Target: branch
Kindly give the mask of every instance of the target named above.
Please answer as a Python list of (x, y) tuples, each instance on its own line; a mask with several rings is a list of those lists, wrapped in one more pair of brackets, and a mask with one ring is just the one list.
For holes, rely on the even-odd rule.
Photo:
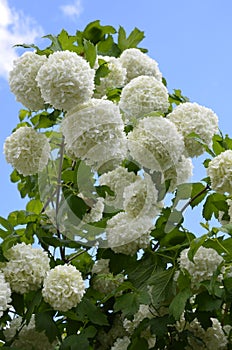
[(207, 184), (205, 188), (203, 189), (189, 200), (183, 207), (180, 211), (182, 213), (184, 212), (186, 208), (194, 202), (194, 200), (201, 196), (202, 194), (209, 190), (210, 190), (210, 186)]

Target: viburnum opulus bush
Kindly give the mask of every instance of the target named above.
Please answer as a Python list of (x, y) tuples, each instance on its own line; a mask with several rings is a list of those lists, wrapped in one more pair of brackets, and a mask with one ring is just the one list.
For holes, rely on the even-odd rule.
[[(42, 49), (34, 45), (20, 45), (29, 50), (17, 59), (9, 76), (9, 85), (17, 100), (25, 106), (19, 113), (19, 122), (4, 144), (5, 160), (14, 167), (10, 180), (17, 184), (21, 197), (28, 199), (25, 210), (15, 210), (6, 218), (0, 218), (0, 317), (1, 323), (0, 336), (2, 348), (25, 350), (44, 350), (49, 349), (72, 350), (221, 349), (232, 349), (232, 139), (220, 133), (217, 116), (211, 109), (190, 101), (178, 90), (170, 91), (156, 61), (147, 55), (147, 50), (137, 47), (145, 34), (136, 28), (128, 36), (121, 26), (118, 31), (111, 26), (96, 21), (87, 25), (83, 31), (78, 30), (74, 36), (63, 30), (57, 36), (47, 35), (51, 42), (49, 47)], [(202, 236), (186, 229), (184, 223), (185, 209), (189, 206), (193, 209), (201, 203), (203, 216), (196, 217), (206, 231)], [(193, 183), (189, 182), (193, 171), (192, 158), (205, 154), (204, 164), (206, 171), (204, 179)]]

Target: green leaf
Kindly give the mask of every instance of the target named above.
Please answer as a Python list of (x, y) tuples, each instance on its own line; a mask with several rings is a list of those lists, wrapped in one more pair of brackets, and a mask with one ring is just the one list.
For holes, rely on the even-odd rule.
[(208, 234), (204, 234), (206, 235), (202, 235), (202, 236), (191, 241), (188, 253), (188, 256), (189, 260), (193, 262), (194, 255), (195, 255), (200, 246), (202, 246), (204, 242), (205, 242), (208, 237)]
[(47, 336), (50, 342), (53, 342), (57, 337), (59, 333), (56, 324), (53, 319), (53, 314), (52, 314), (49, 312), (43, 312), (39, 313), (36, 313), (35, 316), (35, 321), (36, 329), (40, 332), (45, 331), (45, 333)]
[(60, 347), (59, 350), (85, 350), (90, 349), (89, 347), (89, 343), (88, 339), (80, 334), (81, 335), (71, 335), (66, 338), (65, 338)]
[(219, 216), (219, 212), (228, 212), (228, 205), (226, 201), (227, 197), (223, 194), (217, 193), (213, 193), (208, 196), (204, 205), (203, 208), (202, 214), (203, 216), (207, 221), (212, 219), (213, 214), (217, 219)]
[(9, 221), (2, 217), (0, 217), (0, 225), (4, 228), (11, 233), (14, 231), (14, 227), (12, 225)]
[(140, 302), (139, 301), (138, 294), (136, 293), (131, 292), (118, 297), (114, 305), (114, 311), (116, 312), (121, 311), (124, 318), (125, 317), (129, 315), (133, 315), (138, 311)]
[(110, 70), (108, 67), (108, 64), (105, 62), (101, 63), (100, 64), (100, 65), (96, 71), (95, 73), (95, 77), (94, 79), (95, 85), (100, 85), (101, 79), (99, 79), (105, 77), (109, 74)]
[(197, 309), (200, 311), (209, 311), (211, 312), (215, 310), (220, 310), (223, 302), (224, 301), (211, 295), (206, 291), (201, 293), (196, 296), (196, 304), (198, 305)]
[(166, 316), (161, 317), (157, 317), (150, 320), (151, 328), (151, 333), (157, 335), (155, 336), (161, 337), (166, 336), (166, 335), (168, 331), (167, 326), (173, 323), (170, 319), (170, 317), (166, 315)]
[(29, 212), (31, 212), (39, 215), (41, 213), (43, 206), (42, 202), (38, 199), (33, 199), (29, 201), (26, 206), (26, 210)]
[(89, 63), (91, 68), (93, 68), (95, 64), (97, 55), (97, 50), (93, 43), (91, 41), (84, 39), (84, 43), (85, 57), (86, 59)]
[(83, 52), (83, 46), (81, 45), (78, 46), (73, 44), (78, 41), (76, 36), (70, 36), (63, 28), (62, 30), (58, 36), (57, 37), (58, 40), (63, 50), (67, 50), (78, 53), (79, 54)]
[(101, 312), (100, 308), (99, 308), (95, 305), (88, 299), (86, 297), (82, 299), (81, 303), (77, 306), (76, 311), (77, 313), (83, 320), (84, 321), (86, 317), (87, 316), (89, 320), (93, 323), (101, 326), (108, 325), (108, 321), (106, 316), (105, 314)]
[(109, 25), (103, 26), (101, 25), (99, 19), (88, 24), (85, 28), (82, 34), (84, 38), (90, 41), (94, 44), (96, 44), (104, 39), (106, 34), (114, 34), (116, 33), (116, 29), (113, 27)]
[(147, 341), (143, 338), (141, 338), (135, 337), (135, 339), (134, 337), (129, 345), (128, 350), (146, 350), (148, 349), (148, 345)]
[(31, 111), (30, 110), (20, 109), (19, 113), (18, 117), (19, 115), (19, 119), (21, 123), (23, 120), (31, 115)]
[(175, 291), (174, 285), (173, 282), (173, 277), (175, 270), (174, 268), (170, 268), (170, 269), (162, 271), (158, 271), (157, 273), (152, 274), (152, 275), (147, 282), (147, 285), (149, 285), (153, 288), (151, 288), (152, 302), (155, 307), (160, 304), (160, 303), (165, 301), (168, 302), (173, 298)]
[(139, 43), (143, 40), (145, 36), (143, 31), (140, 31), (138, 28), (134, 28), (132, 32), (130, 33), (128, 37), (126, 37), (126, 34), (125, 29), (121, 26), (120, 25), (118, 32), (118, 47), (123, 51), (130, 48), (136, 48)]
[(49, 45), (49, 49), (50, 49), (54, 52), (58, 51), (62, 51), (62, 47), (58, 39), (58, 37), (51, 34), (49, 34), (42, 37), (44, 38), (48, 38), (52, 42), (50, 46)]
[(11, 305), (15, 308), (14, 309), (18, 315), (23, 316), (24, 312), (24, 296), (21, 294), (20, 294), (13, 292), (11, 295), (12, 303), (11, 301)]
[(185, 309), (186, 303), (188, 299), (192, 296), (192, 293), (190, 288), (188, 288), (181, 290), (178, 294), (177, 293), (169, 306), (169, 309), (171, 316), (172, 314), (175, 319), (175, 320), (179, 320)]

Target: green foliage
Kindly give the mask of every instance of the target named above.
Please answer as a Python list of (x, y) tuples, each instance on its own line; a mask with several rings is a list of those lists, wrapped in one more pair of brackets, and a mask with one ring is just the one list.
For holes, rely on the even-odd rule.
[[(51, 269), (57, 266), (71, 265), (80, 271), (85, 284), (85, 294), (77, 305), (65, 312), (53, 309), (44, 299), (42, 291), (43, 283), (37, 289), (24, 294), (12, 292), (10, 306), (1, 316), (0, 347), (14, 349), (14, 338), (7, 343), (3, 330), (14, 315), (22, 317), (23, 326), (28, 325), (32, 317), (35, 317), (35, 327), (38, 332), (45, 332), (50, 342), (57, 341), (56, 350), (81, 350), (110, 349), (116, 340), (125, 336), (130, 338), (129, 350), (145, 350), (149, 348), (150, 336), (156, 336), (156, 343), (152, 349), (183, 349), (189, 347), (188, 338), (195, 336), (187, 326), (196, 318), (205, 330), (212, 325), (212, 317), (217, 318), (222, 325), (232, 326), (232, 279), (231, 275), (232, 261), (232, 228), (229, 202), (230, 196), (212, 191), (208, 176), (199, 182), (179, 184), (173, 193), (167, 193), (170, 189), (170, 181), (163, 181), (163, 175), (159, 170), (150, 174), (149, 169), (142, 168), (130, 158), (122, 160), (121, 165), (134, 174), (149, 174), (157, 189), (158, 197), (164, 204), (150, 232), (150, 241), (148, 246), (130, 255), (119, 253), (108, 245), (107, 236), (108, 220), (124, 209), (114, 207), (106, 200), (113, 199), (118, 195), (109, 186), (99, 185), (100, 172), (95, 171), (81, 159), (75, 159), (65, 152), (65, 141), (59, 130), (60, 121), (66, 117), (64, 112), (46, 105), (44, 110), (36, 112), (21, 108), (18, 117), (19, 121), (14, 130), (26, 125), (35, 129), (49, 138), (52, 151), (52, 158), (42, 173), (24, 177), (14, 169), (9, 179), (16, 184), (21, 197), (28, 200), (24, 209), (11, 211), (7, 218), (0, 217), (0, 263), (2, 270), (8, 262), (7, 252), (12, 246), (23, 242), (41, 247), (49, 256)], [(37, 54), (48, 56), (57, 51), (69, 50), (84, 58), (95, 71), (95, 86), (99, 85), (102, 78), (106, 77), (111, 72), (108, 63), (104, 60), (104, 56), (119, 57), (124, 50), (137, 47), (146, 35), (136, 27), (128, 35), (122, 26), (117, 30), (110, 25), (103, 25), (97, 20), (90, 23), (82, 30), (77, 30), (73, 36), (63, 29), (58, 35), (46, 35), (49, 44), (44, 50), (35, 45), (22, 44), (21, 47), (35, 49)], [(209, 278), (193, 286), (190, 271), (180, 270), (179, 258), (182, 251), (189, 247), (187, 258), (196, 265), (194, 258), (201, 246), (213, 250), (224, 259), (214, 270)], [(210, 156), (202, 162), (206, 168), (212, 158), (227, 150), (232, 150), (232, 139), (220, 132), (212, 137), (212, 148), (205, 144), (197, 133), (187, 135), (201, 144)], [(193, 211), (198, 206), (202, 206), (202, 227), (207, 231), (202, 236), (196, 235), (185, 228), (186, 209), (190, 206)], [(189, 101), (179, 88), (169, 94), (169, 113), (178, 105)], [(104, 211), (101, 219), (84, 222), (83, 219), (91, 215), (99, 197), (104, 199)], [(118, 105), (123, 87), (118, 86), (106, 91), (106, 99)], [(141, 306), (149, 309), (150, 313), (137, 322)], [(126, 331), (125, 320), (137, 323), (131, 332)], [(136, 237), (136, 242), (143, 238), (142, 223), (138, 222), (141, 228)], [(126, 135), (133, 130), (134, 126), (126, 123), (124, 131)], [(114, 233), (122, 236), (129, 229), (125, 226)], [(102, 272), (93, 272), (98, 263), (105, 265)], [(101, 275), (102, 285), (96, 287), (96, 276)], [(232, 331), (228, 343), (228, 349), (232, 348)], [(212, 220), (219, 220), (217, 227), (211, 227)], [(111, 286), (111, 282), (122, 276), (122, 280)], [(148, 117), (153, 118), (160, 114), (152, 111)], [(185, 317), (182, 331), (177, 328)], [(96, 69), (97, 54), (103, 56), (99, 61)], [(163, 77), (163, 84), (167, 87), (167, 80)], [(143, 53), (148, 50), (139, 48)], [(139, 198), (134, 197), (136, 204)]]

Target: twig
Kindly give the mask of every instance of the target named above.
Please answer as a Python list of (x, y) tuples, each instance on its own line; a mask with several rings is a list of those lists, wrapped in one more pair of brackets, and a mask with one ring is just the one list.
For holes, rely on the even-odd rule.
[(182, 214), (185, 210), (191, 203), (205, 192), (211, 189), (210, 188), (210, 187), (207, 183), (207, 186), (194, 196), (186, 203), (180, 211)]

